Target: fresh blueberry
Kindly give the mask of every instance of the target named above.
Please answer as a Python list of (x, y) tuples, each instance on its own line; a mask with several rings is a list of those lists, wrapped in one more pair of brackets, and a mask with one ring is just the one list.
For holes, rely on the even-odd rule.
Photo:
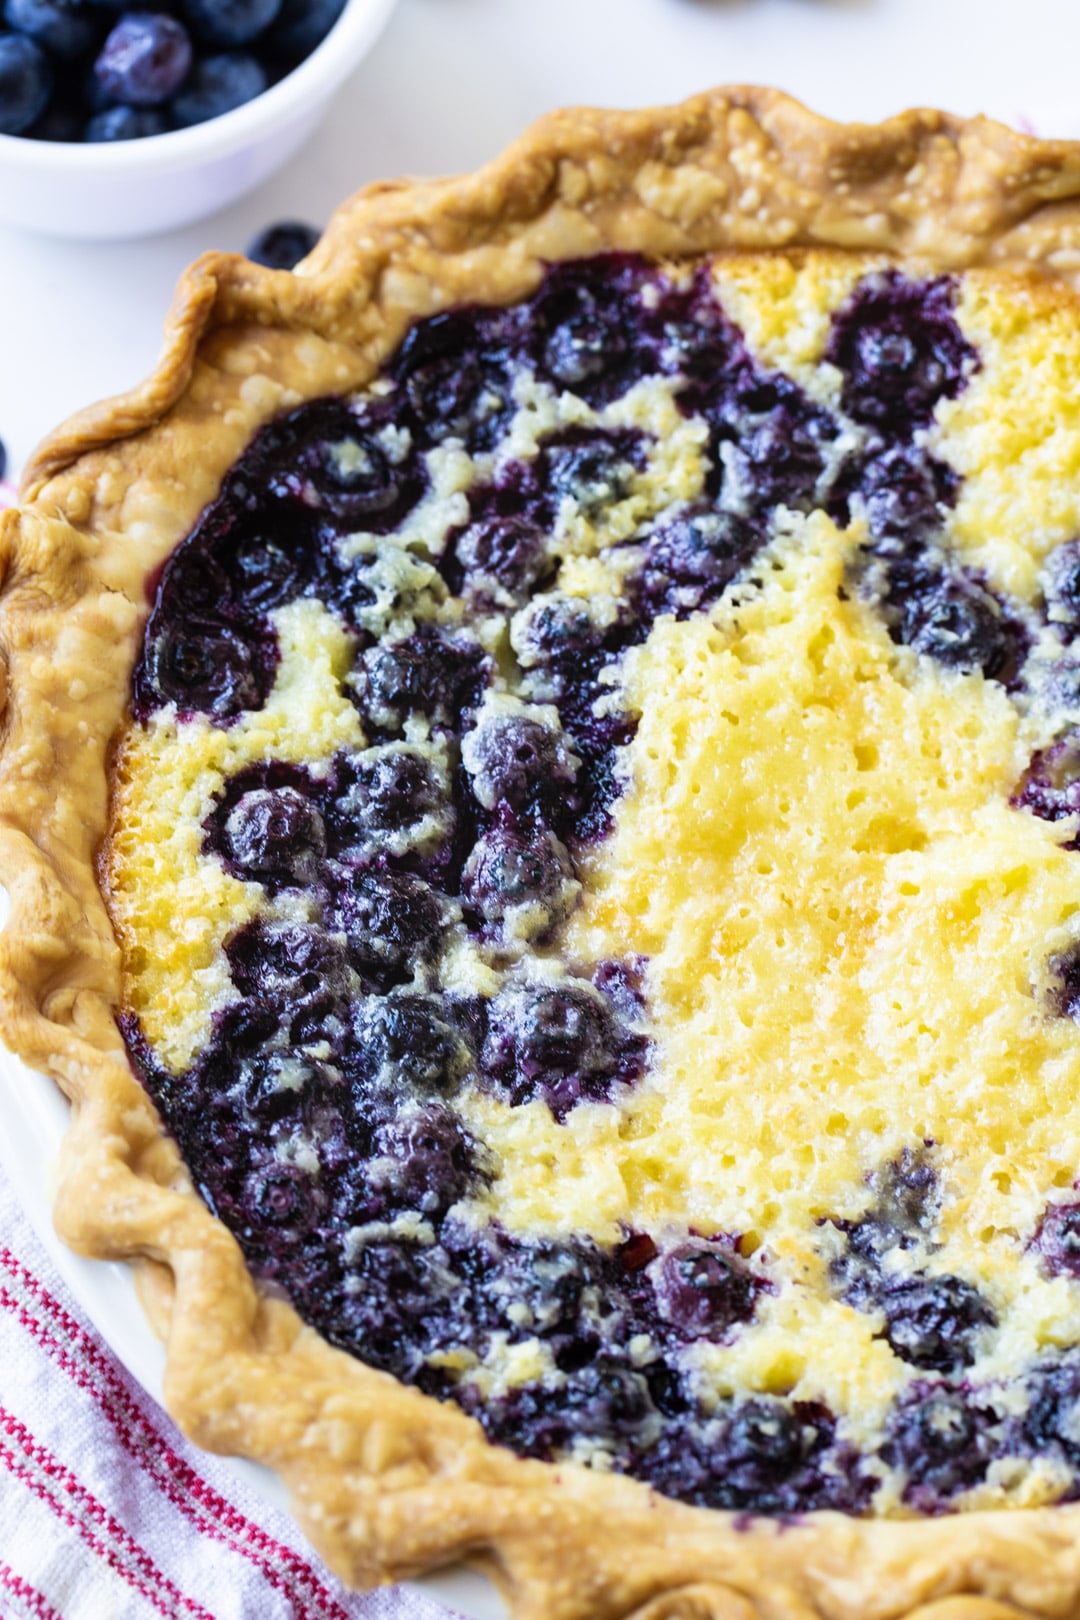
[(55, 96), (53, 102), (25, 134), (27, 138), (46, 141), (67, 143), (83, 140), (86, 126), (85, 115), (79, 107), (64, 104)]
[(836, 317), (825, 357), (843, 373), (842, 406), (857, 421), (905, 438), (928, 423), (938, 402), (959, 395), (976, 363), (976, 354), (964, 337), (952, 313), (956, 292), (955, 282), (947, 276), (924, 282), (908, 279), (895, 269), (867, 276)]
[(174, 18), (158, 13), (133, 12), (123, 17), (109, 34), (95, 64), (95, 73), (102, 90), (116, 102), (135, 107), (155, 107), (163, 105), (181, 88), (192, 68), (193, 56), (190, 40), (182, 24)]
[(177, 127), (188, 127), (222, 116), (255, 99), (268, 87), (266, 71), (253, 56), (240, 52), (230, 52), (199, 60), (182, 88), (172, 100), (172, 117)]
[(201, 40), (213, 46), (228, 48), (248, 45), (265, 32), (276, 19), (281, 9), (281, 0), (183, 0), (184, 15), (193, 33)]
[(87, 142), (100, 143), (144, 138), (165, 133), (168, 125), (157, 109), (116, 106), (99, 113), (90, 119), (86, 125), (84, 138)]
[(278, 18), (265, 43), (266, 48), (289, 58), (302, 59), (311, 53), (322, 41), (336, 22), (344, 8), (345, 0), (282, 0)]
[(526, 713), (502, 712), (496, 709), (481, 715), (478, 725), (463, 738), (462, 757), (478, 802), (489, 811), (505, 805), (520, 813), (532, 805), (555, 811), (570, 800), (580, 762), (565, 734)]
[(258, 234), (247, 248), (246, 255), (251, 261), (273, 269), (290, 271), (316, 247), (322, 233), (316, 228), (297, 221), (283, 221), (267, 227)]
[(684, 1338), (722, 1340), (734, 1324), (751, 1319), (760, 1285), (738, 1254), (717, 1244), (694, 1239), (667, 1253), (653, 1265), (654, 1285), (661, 1317)]
[(445, 899), (426, 883), (411, 874), (377, 866), (345, 874), (333, 897), (330, 910), (335, 925), (347, 938), (349, 953), (359, 972), (383, 989), (407, 979), (415, 967), (435, 957), (450, 917)]
[(261, 788), (245, 793), (232, 808), (225, 823), (224, 844), (232, 866), (239, 875), (257, 880), (269, 879), (309, 884), (314, 880), (326, 847), (323, 819), (317, 807), (295, 787), (285, 786), (278, 789)]
[(971, 1284), (955, 1276), (941, 1275), (933, 1277), (914, 1277), (888, 1282), (881, 1288), (878, 1302), (886, 1317), (885, 1335), (895, 1354), (908, 1363), (924, 1369), (953, 1372), (971, 1364), (975, 1357), (979, 1331), (997, 1323), (992, 1307)]
[(44, 113), (53, 90), (53, 73), (45, 54), (30, 38), (17, 34), (0, 36), (0, 134), (20, 135), (28, 131)]
[(74, 60), (86, 54), (98, 39), (98, 24), (76, 0), (5, 0), (3, 15), (9, 27), (17, 33), (25, 35), (61, 59)]

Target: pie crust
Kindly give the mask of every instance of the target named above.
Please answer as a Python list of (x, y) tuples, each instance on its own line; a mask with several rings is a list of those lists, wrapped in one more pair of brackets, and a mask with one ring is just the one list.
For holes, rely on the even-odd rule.
[(0, 517), (3, 750), (0, 766), (0, 867), (11, 896), (11, 918), (0, 939), (0, 1033), (13, 1052), (60, 1084), (73, 1104), (55, 1208), (60, 1235), (82, 1254), (134, 1262), (146, 1308), (167, 1342), (166, 1405), (184, 1429), (209, 1450), (245, 1455), (281, 1473), (303, 1527), (334, 1569), (356, 1587), (394, 1580), (464, 1559), (491, 1573), (522, 1620), (872, 1620), (999, 1620), (1080, 1613), (1080, 1505), (906, 1521), (864, 1521), (818, 1512), (789, 1525), (681, 1506), (626, 1478), (520, 1459), (488, 1443), (474, 1420), (329, 1347), (285, 1304), (257, 1291), (234, 1239), (201, 1202), (130, 1065), (114, 1019), (121, 963), (95, 865), (107, 825), (110, 749), (123, 720), (153, 579), (259, 427), (285, 407), (365, 385), (416, 320), (458, 303), (510, 303), (534, 292), (545, 264), (616, 249), (669, 259), (725, 250), (817, 247), (892, 254), (924, 272), (985, 266), (1057, 279), (1066, 300), (1080, 278), (1080, 144), (1035, 141), (988, 122), (916, 110), (877, 126), (830, 124), (776, 91), (735, 87), (641, 114), (569, 110), (542, 121), (492, 165), (470, 178), (374, 185), (344, 206), (298, 275), (263, 270), (234, 255), (208, 254), (181, 281), (157, 371), (135, 391), (80, 413), (40, 446), (25, 474), (22, 507)]

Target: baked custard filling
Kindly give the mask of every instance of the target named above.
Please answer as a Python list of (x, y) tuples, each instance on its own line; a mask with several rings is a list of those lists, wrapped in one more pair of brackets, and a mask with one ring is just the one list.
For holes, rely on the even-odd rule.
[(611, 255), (551, 268), (525, 304), (451, 311), (420, 323), (363, 395), (306, 404), (262, 429), (157, 583), (116, 766), (105, 884), (124, 957), (124, 1038), (203, 1196), (239, 1239), (252, 1270), (332, 1343), (477, 1416), (491, 1438), (524, 1454), (626, 1472), (692, 1504), (775, 1515), (821, 1508), (891, 1516), (1080, 1499), (1080, 323), (1071, 294), (986, 271), (926, 279), (876, 258), (733, 255), (686, 267)]

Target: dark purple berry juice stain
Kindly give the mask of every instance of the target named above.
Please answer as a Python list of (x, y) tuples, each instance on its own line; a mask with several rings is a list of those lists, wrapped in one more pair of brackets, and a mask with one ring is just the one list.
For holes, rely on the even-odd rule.
[[(466, 1085), (565, 1122), (578, 1107), (616, 1102), (638, 1084), (652, 1061), (641, 959), (570, 965), (552, 982), (510, 973), (491, 997), (450, 993), (438, 978), (439, 949), (455, 927), (496, 953), (524, 907), (549, 944), (575, 877), (575, 854), (607, 834), (636, 717), (612, 702), (620, 659), (667, 613), (683, 620), (712, 606), (769, 541), (777, 508), (867, 516), (866, 577), (891, 635), (948, 668), (1016, 685), (1028, 644), (1021, 616), (946, 552), (941, 539), (960, 481), (922, 442), (937, 402), (957, 396), (978, 362), (955, 322), (953, 282), (872, 275), (835, 318), (828, 357), (841, 371), (844, 418), (825, 411), (787, 377), (761, 367), (717, 302), (706, 270), (675, 283), (641, 259), (617, 255), (552, 268), (531, 300), (509, 309), (454, 309), (415, 326), (386, 370), (387, 389), (363, 401), (317, 400), (264, 427), (157, 582), (133, 690), (133, 714), (144, 722), (165, 705), (225, 727), (267, 702), (279, 660), (273, 613), (302, 598), (322, 601), (355, 636), (347, 687), (369, 741), (318, 772), (272, 761), (227, 780), (204, 825), (204, 849), (278, 908), (235, 932), (226, 947), (236, 1000), (215, 1016), (211, 1040), (183, 1076), (162, 1069), (132, 1018), (121, 1020), (131, 1054), (209, 1204), (237, 1236), (255, 1274), (284, 1288), (302, 1316), (337, 1346), (477, 1415), (492, 1439), (530, 1456), (554, 1459), (582, 1442), (603, 1447), (614, 1466), (685, 1502), (746, 1513), (865, 1512), (877, 1484), (825, 1405), (765, 1394), (705, 1403), (686, 1366), (688, 1346), (730, 1343), (774, 1286), (731, 1234), (627, 1235), (620, 1245), (513, 1235), (462, 1213), (498, 1171), (455, 1105)], [(931, 1253), (940, 1192), (928, 1144), (880, 1170), (863, 1220), (842, 1224), (832, 1284), (920, 1376), (891, 1418), (881, 1457), (904, 1471), (909, 1504), (934, 1513), (979, 1481), (1003, 1446), (1055, 1445), (1072, 1468), (1069, 1377), (1050, 1369), (1033, 1376), (1033, 1409), (1017, 1437), (963, 1381), (994, 1311), (965, 1279), (891, 1264), (900, 1250)], [(451, 608), (375, 636), (370, 553), (342, 544), (357, 533), (391, 547), (430, 488), (425, 453), (451, 441), (482, 457), (504, 439), (523, 372), (600, 410), (647, 378), (667, 379), (681, 410), (708, 425), (708, 474), (700, 500), (663, 511), (634, 537), (625, 593), (613, 618), (594, 618), (588, 601), (559, 592), (552, 533), (566, 504), (596, 522), (633, 490), (651, 454), (645, 433), (594, 426), (560, 429), (468, 490), (468, 514), (434, 560)], [(487, 1402), (440, 1363), (440, 1352), (540, 1339), (553, 1371)], [(1048, 756), (1035, 762), (1023, 792), (1037, 813), (1070, 814), (1074, 780)], [(1073, 1273), (1070, 1210), (1046, 1214), (1037, 1244), (1049, 1269)], [(1060, 556), (1046, 588), (1057, 621), (1080, 610), (1072, 560)], [(513, 648), (518, 706), (490, 702), (499, 637)]]

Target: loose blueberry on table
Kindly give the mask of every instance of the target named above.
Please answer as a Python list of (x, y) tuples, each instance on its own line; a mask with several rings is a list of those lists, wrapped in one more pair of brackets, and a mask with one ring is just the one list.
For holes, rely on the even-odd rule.
[(0, 134), (64, 142), (108, 142), (143, 138), (214, 119), (254, 99), (304, 60), (325, 39), (344, 8), (343, 0), (179, 0), (165, 8), (147, 0), (4, 0), (0, 30)]
[[(256, 758), (224, 777), (201, 826), (202, 857), (243, 887), (255, 909), (224, 943), (229, 986), (193, 1059), (178, 1068), (163, 1061), (132, 1011), (121, 1018), (130, 1051), (208, 1203), (236, 1234), (255, 1274), (284, 1289), (302, 1316), (337, 1346), (477, 1416), (491, 1438), (531, 1457), (597, 1459), (690, 1504), (784, 1515), (820, 1508), (867, 1513), (891, 1470), (907, 1508), (941, 1513), (984, 1482), (996, 1459), (1050, 1449), (1080, 1495), (1076, 1353), (1030, 1366), (1027, 1416), (978, 1370), (999, 1315), (976, 1281), (948, 1269), (942, 1226), (948, 1143), (915, 1142), (870, 1171), (857, 1220), (818, 1211), (823, 1297), (845, 1308), (897, 1388), (876, 1446), (860, 1448), (825, 1401), (794, 1399), (779, 1374), (759, 1386), (714, 1376), (784, 1301), (767, 1242), (742, 1232), (657, 1223), (613, 1241), (511, 1227), (498, 1216), (501, 1166), (484, 1135), (485, 1110), (559, 1129), (624, 1109), (656, 1079), (649, 962), (631, 953), (588, 961), (564, 948), (569, 922), (618, 819), (638, 717), (621, 690), (630, 659), (663, 628), (697, 621), (759, 586), (771, 547), (793, 515), (822, 511), (863, 534), (840, 596), (860, 603), (897, 666), (942, 683), (990, 683), (1004, 704), (1026, 693), (1034, 642), (1080, 609), (1073, 545), (1048, 563), (1043, 616), (998, 592), (947, 538), (963, 483), (930, 441), (935, 409), (964, 395), (981, 363), (955, 317), (956, 283), (872, 270), (834, 313), (824, 358), (839, 381), (830, 404), (756, 358), (702, 269), (678, 279), (636, 257), (612, 256), (551, 268), (533, 298), (513, 308), (452, 310), (415, 326), (375, 387), (352, 400), (307, 403), (263, 428), (157, 583), (133, 688), (135, 724), (234, 738), (273, 702), (298, 612), (327, 614), (349, 649), (338, 695), (354, 707), (363, 739), (316, 760)], [(199, 94), (210, 65), (181, 70), (178, 21), (157, 19), (154, 52), (106, 46), (98, 78), (131, 109)], [(258, 0), (219, 9), (189, 1), (182, 14), (199, 47), (234, 50), (282, 37), (305, 50), (334, 11)], [(1051, 821), (1080, 811), (1080, 765), (1066, 736), (1034, 757), (1015, 804)], [(1049, 1276), (1080, 1279), (1080, 1205), (1058, 1199), (1044, 1211), (1030, 1253)], [(666, 397), (693, 438), (700, 477), (689, 495), (666, 493), (649, 410)], [(582, 532), (609, 569), (607, 592), (567, 588), (562, 569)], [(1067, 952), (1051, 961), (1046, 1017), (1077, 1018), (1080, 971)], [(255, 257), (285, 267), (312, 245), (302, 226), (268, 232)], [(471, 458), (464, 493), (439, 490), (448, 455)], [(529, 444), (525, 428), (536, 389), (554, 415)], [(35, 26), (49, 8), (8, 3), (10, 26)], [(506, 1376), (507, 1356), (529, 1349), (526, 1371)], [(134, 38), (150, 18), (120, 22)]]

